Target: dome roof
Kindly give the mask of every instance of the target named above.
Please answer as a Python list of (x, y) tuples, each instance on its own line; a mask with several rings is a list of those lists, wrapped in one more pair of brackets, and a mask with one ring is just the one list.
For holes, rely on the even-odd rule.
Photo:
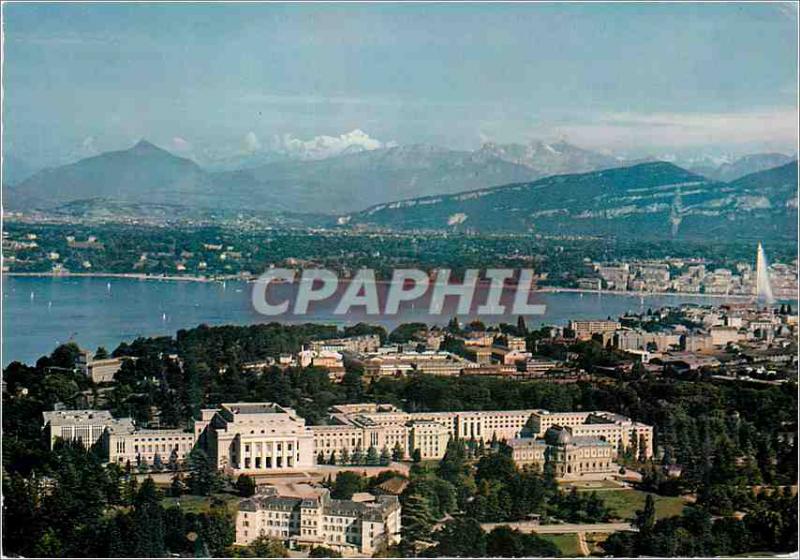
[(550, 445), (566, 446), (572, 442), (572, 435), (568, 429), (560, 426), (552, 426), (545, 432), (545, 440)]

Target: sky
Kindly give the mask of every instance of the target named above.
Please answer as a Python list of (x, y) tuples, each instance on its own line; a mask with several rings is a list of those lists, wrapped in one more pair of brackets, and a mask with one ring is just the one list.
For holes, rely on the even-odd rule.
[(371, 146), (426, 143), (471, 150), (488, 141), (503, 143), (559, 139), (599, 151), (633, 156), (717, 152), (794, 151), (797, 143), (797, 3), (661, 4), (25, 4), (3, 4), (4, 55), (3, 98), (4, 152), (40, 166), (112, 149), (124, 149), (144, 137), (172, 151), (200, 159), (289, 145), (332, 146), (355, 139)]

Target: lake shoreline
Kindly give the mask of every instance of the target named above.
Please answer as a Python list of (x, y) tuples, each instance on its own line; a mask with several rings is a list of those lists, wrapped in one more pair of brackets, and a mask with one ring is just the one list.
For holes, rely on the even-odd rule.
[[(230, 281), (236, 281), (246, 283), (252, 283), (255, 278), (244, 278), (237, 275), (218, 277), (213, 277), (186, 275), (155, 275), (140, 273), (75, 272), (58, 273), (38, 272), (3, 272), (1, 276), (18, 277), (47, 278), (107, 278), (128, 279), (152, 281), (179, 282), (218, 283)], [(534, 293), (567, 293), (609, 295), (615, 295), (633, 297), (676, 297), (703, 298), (746, 301), (755, 299), (753, 295), (737, 294), (714, 294), (702, 293), (662, 291), (655, 292), (626, 290), (622, 291), (602, 289), (597, 290), (551, 286), (543, 286), (533, 290)], [(781, 298), (777, 301), (797, 301), (797, 298)]]
[(204, 283), (219, 282), (230, 280), (244, 280), (238, 277), (226, 278), (213, 278), (202, 276), (167, 276), (153, 275), (141, 273), (105, 273), (107, 272), (75, 273), (71, 272), (65, 273), (29, 272), (3, 272), (1, 276), (18, 277), (45, 278), (59, 279), (62, 278), (112, 278), (155, 281), (196, 282)]

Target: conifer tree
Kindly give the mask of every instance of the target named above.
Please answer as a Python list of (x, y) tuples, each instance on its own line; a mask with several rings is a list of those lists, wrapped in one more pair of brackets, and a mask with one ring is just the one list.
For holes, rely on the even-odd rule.
[(365, 460), (366, 465), (371, 466), (376, 466), (379, 464), (380, 460), (377, 450), (374, 446), (370, 446), (367, 451), (366, 455)]
[(351, 456), (350, 460), (350, 464), (355, 465), (360, 465), (364, 464), (364, 454), (360, 447), (356, 447)]
[(430, 538), (433, 525), (435, 521), (431, 512), (430, 505), (427, 498), (417, 493), (413, 493), (406, 498), (402, 508), (402, 526), (401, 533), (402, 539), (401, 546), (404, 550), (412, 553), (416, 552), (416, 542), (422, 540), (426, 540)]

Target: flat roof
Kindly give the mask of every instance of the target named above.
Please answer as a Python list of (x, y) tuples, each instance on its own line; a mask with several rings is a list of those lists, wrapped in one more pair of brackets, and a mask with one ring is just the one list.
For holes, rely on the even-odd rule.
[(114, 419), (108, 410), (60, 410), (58, 411), (46, 411), (42, 413), (45, 424), (50, 424), (51, 426), (81, 424), (86, 424), (109, 423)]
[(253, 403), (241, 402), (239, 403), (222, 403), (221, 406), (235, 414), (264, 414), (287, 413), (287, 411), (275, 403), (266, 402), (260, 403)]

